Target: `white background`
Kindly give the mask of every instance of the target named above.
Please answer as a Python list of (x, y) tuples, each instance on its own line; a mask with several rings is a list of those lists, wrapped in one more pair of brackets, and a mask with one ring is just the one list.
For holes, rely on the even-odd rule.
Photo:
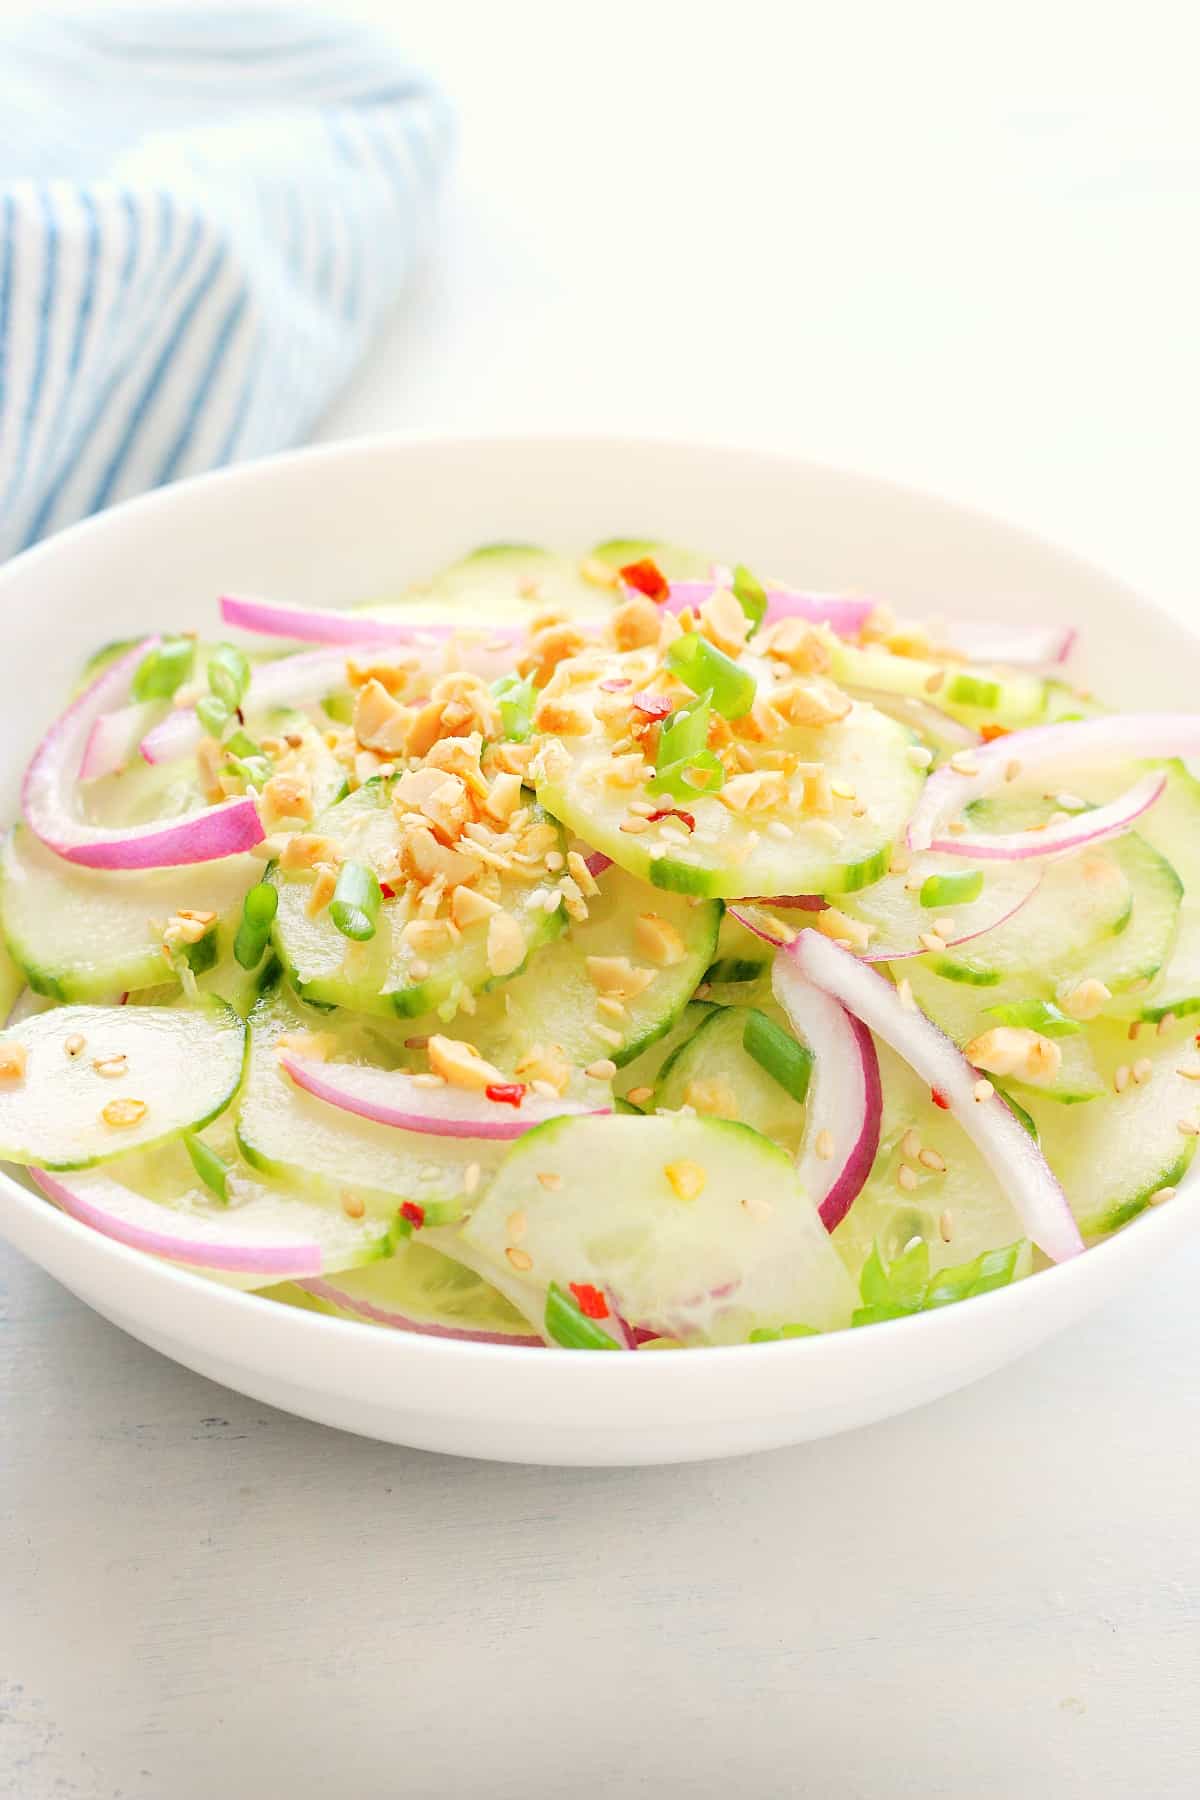
[[(909, 1418), (821, 1445), (723, 1465), (636, 1472), (552, 1472), (451, 1462), (356, 1441), (273, 1414), (174, 1368), (95, 1318), (13, 1255), (0, 1253), (0, 1788), (4, 1800), (316, 1800), (317, 1796), (555, 1800), (561, 1795), (953, 1797), (1191, 1795), (1198, 1785), (1198, 1252), (1031, 1361)], [(436, 255), (321, 435), (396, 426), (614, 426), (776, 444), (939, 489), (1043, 529), (1189, 614), (1199, 587), (1196, 422), (1200, 410), (1197, 65), (1191, 6), (779, 3), (361, 2), (342, 8), (391, 24), (455, 94), (463, 132)]]

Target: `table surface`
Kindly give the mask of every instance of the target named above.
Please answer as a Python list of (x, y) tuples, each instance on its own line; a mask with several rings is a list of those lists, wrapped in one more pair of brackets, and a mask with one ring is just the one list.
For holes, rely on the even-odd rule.
[[(102, 1322), (14, 1254), (0, 1251), (0, 1792), (5, 1800), (202, 1800), (273, 1795), (546, 1800), (559, 1795), (934, 1796), (1194, 1794), (1200, 1669), (1197, 1249), (1043, 1352), (957, 1396), (869, 1431), (756, 1459), (653, 1471), (566, 1472), (462, 1463), (359, 1441), (276, 1414), (176, 1368)], [(1121, 37), (1089, 6), (701, 6), (612, 0), (602, 8), (431, 1), (405, 9), (414, 49), (441, 71), (463, 111), (462, 147), (435, 254), (320, 436), (403, 425), (649, 429), (776, 445), (931, 487), (1019, 519), (1107, 564), (1188, 617), (1197, 593), (1194, 420), (1200, 407), (1194, 58), (1187, 6), (1145, 6)], [(362, 0), (352, 10), (386, 21), (387, 0)]]

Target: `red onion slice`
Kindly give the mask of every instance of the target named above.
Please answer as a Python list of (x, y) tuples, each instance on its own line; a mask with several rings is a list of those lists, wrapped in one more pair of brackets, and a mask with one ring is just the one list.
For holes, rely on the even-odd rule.
[(931, 847), (938, 852), (987, 860), (1021, 860), (1054, 856), (1104, 841), (1127, 831), (1139, 816), (1155, 804), (1165, 790), (1167, 775), (1161, 771), (1147, 774), (1111, 803), (1084, 811), (1037, 829), (1004, 834), (994, 834), (965, 831), (957, 835), (935, 836)]
[[(875, 608), (875, 601), (831, 594), (801, 592), (777, 586), (768, 587), (766, 623), (774, 623), (785, 618), (799, 618), (812, 623), (828, 624), (838, 635), (853, 636), (859, 632)], [(722, 584), (716, 578), (671, 582), (669, 596), (663, 604), (668, 610), (677, 613), (687, 608), (697, 610)]]
[(1194, 757), (1200, 754), (1200, 714), (1151, 713), (1101, 717), (1015, 731), (971, 751), (971, 773), (963, 774), (948, 765), (935, 772), (925, 785), (908, 827), (908, 843), (913, 850), (932, 848), (935, 836), (943, 837), (942, 828), (969, 803), (1002, 787), (1008, 773), (1041, 775), (1057, 766), (1105, 765), (1158, 758)]
[(515, 1139), (536, 1126), (563, 1115), (609, 1113), (612, 1107), (594, 1107), (563, 1099), (547, 1100), (527, 1089), (518, 1107), (488, 1099), (487, 1095), (447, 1086), (431, 1088), (420, 1084), (402, 1071), (389, 1071), (358, 1065), (325, 1063), (284, 1052), (279, 1063), (296, 1085), (329, 1105), (385, 1125), (428, 1135), (498, 1141)]
[[(260, 635), (279, 637), (294, 641), (350, 647), (373, 645), (413, 645), (418, 647), (445, 642), (465, 627), (470, 621), (425, 623), (411, 622), (333, 609), (313, 609), (257, 598), (223, 595), (218, 602), (221, 619), (227, 624)], [(514, 643), (524, 640), (521, 626), (497, 627), (492, 636), (510, 637)]]
[(870, 1032), (839, 1000), (812, 983), (794, 960), (780, 954), (774, 961), (773, 989), (794, 1030), (812, 1049), (815, 1060), (807, 1098), (804, 1142), (797, 1165), (801, 1186), (815, 1199), (823, 1225), (831, 1233), (848, 1212), (870, 1174), (878, 1148), (882, 1110), (882, 1092), (878, 1058)]
[(125, 869), (167, 867), (212, 860), (252, 848), (264, 835), (254, 799), (249, 796), (199, 810), (170, 820), (123, 828), (100, 828), (81, 821), (74, 806), (72, 790), (96, 720), (126, 701), (134, 670), (160, 640), (150, 637), (105, 669), (48, 730), (26, 771), (22, 789), (22, 811), (32, 830), (48, 847), (69, 861), (96, 868)]
[(999, 621), (955, 620), (937, 634), (945, 645), (978, 663), (1030, 667), (1061, 666), (1068, 658), (1078, 636), (1073, 626), (1007, 624)]
[(600, 852), (591, 852), (585, 856), (585, 862), (589, 872), (593, 878), (597, 878), (612, 866), (612, 859)]
[(230, 1273), (260, 1276), (266, 1281), (319, 1275), (325, 1263), (321, 1242), (302, 1231), (256, 1225), (248, 1210), (230, 1209), (226, 1215), (193, 1213), (166, 1207), (131, 1190), (97, 1169), (64, 1175), (30, 1167), (29, 1173), (45, 1194), (70, 1215), (116, 1241), (174, 1262)]
[[(1081, 1252), (1084, 1246), (1063, 1190), (1039, 1148), (994, 1089), (981, 1100), (975, 1096), (981, 1078), (958, 1049), (920, 1010), (910, 1010), (884, 976), (816, 932), (806, 931), (776, 959), (776, 966), (794, 967), (809, 982), (837, 1001), (894, 1049), (947, 1103), (950, 1111), (981, 1152), (1015, 1207), (1027, 1234), (1052, 1261), (1062, 1261)], [(795, 988), (785, 974), (776, 989), (782, 1005)]]
[(922, 736), (939, 747), (955, 751), (972, 749), (982, 741), (978, 732), (932, 704), (911, 696), (889, 694), (877, 689), (847, 686), (845, 691), (854, 697), (866, 701), (880, 711), (915, 730)]
[(120, 771), (137, 755), (140, 742), (161, 710), (160, 701), (133, 702), (102, 714), (94, 723), (85, 746), (78, 773), (78, 780), (89, 782)]
[(341, 1287), (336, 1279), (316, 1278), (302, 1281), (299, 1285), (311, 1294), (371, 1322), (415, 1334), (474, 1343), (501, 1344), (522, 1347), (545, 1347), (542, 1337), (533, 1335), (452, 1327), (403, 1315), (389, 1308), (380, 1306)]

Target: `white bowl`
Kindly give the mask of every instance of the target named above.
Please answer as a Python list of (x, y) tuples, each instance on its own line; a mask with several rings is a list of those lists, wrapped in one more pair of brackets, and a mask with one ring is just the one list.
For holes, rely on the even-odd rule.
[[(101, 641), (167, 625), (213, 628), (215, 596), (226, 587), (328, 606), (386, 593), (483, 541), (521, 538), (569, 548), (621, 533), (671, 538), (817, 588), (860, 589), (923, 613), (1071, 620), (1084, 631), (1084, 665), (1099, 691), (1126, 705), (1189, 706), (1200, 684), (1200, 646), (1163, 615), (1100, 573), (1007, 526), (916, 494), (779, 456), (664, 442), (582, 438), (390, 438), (308, 450), (177, 485), (83, 523), (0, 570), (7, 631), (1, 740), (11, 816), (21, 767), (86, 654)], [(820, 1437), (900, 1412), (996, 1369), (1084, 1315), (1193, 1233), (1200, 1218), (1200, 1187), (1190, 1181), (1176, 1199), (1072, 1263), (970, 1303), (860, 1331), (767, 1346), (619, 1357), (475, 1345), (396, 1333), (314, 1315), (232, 1291), (103, 1238), (0, 1173), (0, 1225), (11, 1241), (106, 1318), (183, 1364), (260, 1400), (354, 1432), (427, 1449), (505, 1460), (568, 1464), (654, 1463), (732, 1455)]]

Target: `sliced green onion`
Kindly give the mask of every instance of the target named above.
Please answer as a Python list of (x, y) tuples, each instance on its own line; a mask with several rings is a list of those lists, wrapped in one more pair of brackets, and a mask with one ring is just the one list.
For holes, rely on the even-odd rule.
[(668, 650), (666, 660), (668, 667), (697, 694), (706, 694), (717, 711), (727, 718), (734, 719), (744, 716), (754, 704), (756, 689), (754, 677), (698, 633), (690, 632), (678, 637)]
[(272, 775), (272, 765), (268, 759), (262, 756), (243, 758), (234, 757), (229, 760), (228, 768), (248, 785), (261, 790)]
[(852, 1315), (852, 1326), (860, 1326), (944, 1306), (1008, 1285), (1015, 1277), (1026, 1245), (1021, 1241), (1000, 1249), (984, 1252), (965, 1265), (941, 1270), (930, 1278), (928, 1244), (921, 1238), (908, 1247), (890, 1266), (884, 1264), (878, 1245), (874, 1246), (862, 1270), (859, 1289), (865, 1305)]
[(758, 980), (763, 974), (767, 966), (765, 962), (733, 957), (719, 959), (708, 967), (703, 978), (703, 982), (730, 985), (743, 984)]
[(1080, 1024), (1066, 1015), (1053, 1003), (1037, 998), (999, 1004), (986, 1009), (989, 1015), (996, 1018), (1002, 1025), (1031, 1029), (1047, 1037), (1064, 1037), (1079, 1033), (1082, 1028)]
[(546, 1332), (562, 1347), (587, 1350), (615, 1350), (619, 1347), (612, 1337), (595, 1322), (587, 1318), (571, 1296), (555, 1283), (551, 1282), (548, 1290), (544, 1315)]
[(192, 638), (175, 637), (165, 639), (158, 648), (150, 652), (143, 658), (134, 674), (131, 692), (135, 701), (170, 698), (190, 675), (194, 664), (195, 644)]
[(196, 712), (201, 724), (210, 735), (220, 738), (233, 715), (231, 709), (221, 700), (209, 693), (198, 700), (196, 706)]
[(984, 1293), (1010, 1284), (1014, 1277), (1023, 1245), (1019, 1242), (1003, 1248), (983, 1253), (968, 1263), (955, 1268), (940, 1271), (929, 1284), (923, 1303), (925, 1308), (935, 1308)]
[(242, 916), (233, 946), (235, 959), (245, 970), (251, 970), (258, 966), (269, 942), (270, 928), (278, 908), (278, 892), (272, 884), (263, 881), (252, 887), (244, 897)]
[(260, 745), (243, 729), (238, 728), (225, 742), (225, 749), (232, 755), (239, 758), (263, 758), (265, 754)]
[(1037, 1125), (1031, 1114), (1014, 1098), (1012, 1094), (997, 1083), (996, 1090), (1007, 1107), (1031, 1138), (1036, 1145), (1039, 1141), (1039, 1133)]
[(245, 655), (232, 644), (222, 643), (215, 646), (210, 653), (207, 668), (207, 679), (212, 694), (225, 703), (231, 713), (240, 707), (250, 681), (250, 666)]
[(1001, 697), (1000, 685), (996, 681), (977, 675), (955, 673), (945, 697), (955, 704), (991, 709), (997, 706)]
[(510, 741), (525, 742), (532, 732), (537, 693), (531, 678), (518, 676), (514, 673), (500, 678), (492, 686), (492, 693), (498, 700), (504, 737)]
[(753, 635), (763, 624), (768, 609), (768, 598), (764, 586), (744, 564), (737, 564), (733, 572), (733, 592), (740, 604), (750, 626), (749, 635)]
[(668, 796), (681, 801), (694, 800), (701, 795), (718, 793), (724, 782), (724, 769), (715, 753), (705, 748), (692, 758), (673, 762), (660, 769), (647, 783), (647, 792), (654, 797)]
[(192, 1165), (198, 1177), (223, 1203), (229, 1203), (228, 1184), (231, 1168), (207, 1143), (192, 1133), (183, 1133), (183, 1142)]
[(771, 1342), (820, 1335), (818, 1329), (801, 1323), (793, 1323), (777, 1328), (757, 1328), (749, 1333), (747, 1342), (752, 1343)]
[(800, 1043), (786, 1030), (757, 1009), (748, 1011), (743, 1032), (743, 1048), (789, 1095), (802, 1104), (806, 1100), (814, 1062), (812, 1051)]
[(322, 708), (328, 718), (335, 723), (347, 726), (353, 722), (354, 710), (354, 696), (349, 694), (335, 694), (326, 697), (321, 703)]
[(358, 862), (347, 862), (342, 865), (329, 909), (332, 922), (338, 931), (354, 941), (367, 941), (375, 935), (382, 896), (379, 881), (373, 869)]
[(961, 873), (933, 875), (926, 878), (921, 887), (919, 897), (921, 906), (925, 908), (946, 908), (970, 903), (978, 898), (983, 889), (984, 877), (982, 871), (974, 870)]
[(711, 714), (711, 694), (705, 692), (693, 703), (672, 713), (661, 726), (655, 766), (660, 770), (695, 756), (706, 747)]

